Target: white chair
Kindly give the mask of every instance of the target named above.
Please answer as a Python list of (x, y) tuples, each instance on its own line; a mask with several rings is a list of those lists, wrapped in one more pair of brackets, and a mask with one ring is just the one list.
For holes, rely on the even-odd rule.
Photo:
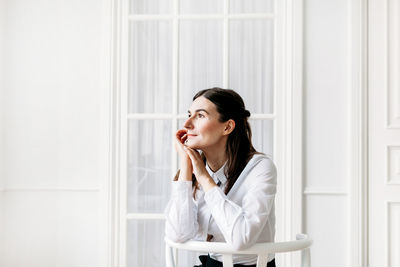
[(232, 254), (252, 254), (258, 256), (257, 263), (257, 267), (265, 267), (267, 264), (267, 260), (268, 254), (296, 251), (301, 250), (302, 252), (302, 260), (301, 267), (311, 267), (310, 251), (310, 247), (313, 241), (306, 234), (298, 234), (295, 241), (268, 243), (258, 243), (247, 249), (238, 251), (234, 250), (228, 243), (214, 242), (192, 241), (181, 243), (172, 242), (165, 237), (166, 247), (166, 267), (176, 267), (176, 253), (178, 249), (208, 253), (210, 252), (222, 254), (223, 258), (223, 267), (233, 267)]

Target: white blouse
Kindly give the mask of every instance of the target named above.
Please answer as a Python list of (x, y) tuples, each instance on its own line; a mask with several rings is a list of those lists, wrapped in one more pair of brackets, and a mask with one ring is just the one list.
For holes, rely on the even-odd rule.
[[(276, 168), (271, 159), (264, 155), (256, 154), (248, 163), (229, 192), (225, 196), (224, 189), (227, 184), (227, 179), (224, 173), (225, 165), (214, 173), (206, 164), (207, 171), (217, 184), (220, 182), (219, 187), (214, 187), (205, 194), (200, 185), (196, 192), (195, 199), (193, 199), (192, 181), (172, 181), (172, 187), (171, 198), (165, 209), (166, 222), (165, 231), (166, 237), (175, 242), (184, 242), (191, 239), (205, 241), (208, 234), (214, 235), (210, 242), (226, 242), (232, 245), (234, 249), (241, 250), (262, 242), (273, 242), (275, 234), (275, 214), (274, 205), (277, 181)], [(254, 255), (233, 255), (233, 264), (255, 265), (258, 258)], [(216, 260), (222, 261), (222, 255), (211, 252), (210, 257)], [(275, 255), (269, 254), (268, 262), (273, 259)]]

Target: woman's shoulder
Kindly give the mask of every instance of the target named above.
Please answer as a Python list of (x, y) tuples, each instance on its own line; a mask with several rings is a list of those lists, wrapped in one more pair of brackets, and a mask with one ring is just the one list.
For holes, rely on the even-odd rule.
[(243, 188), (240, 186), (243, 182), (245, 188), (252, 188), (268, 184), (276, 184), (276, 169), (275, 165), (273, 161), (270, 157), (262, 153), (258, 153), (253, 155), (242, 172), (238, 179), (235, 183), (231, 191), (231, 192), (236, 191), (233, 189)]
[(252, 159), (250, 160), (248, 164), (252, 165), (248, 167), (252, 168), (251, 173), (256, 174), (260, 174), (275, 175), (276, 173), (276, 167), (271, 157), (262, 153), (258, 153), (258, 154), (253, 155)]
[(249, 160), (248, 164), (256, 166), (257, 165), (264, 165), (270, 167), (275, 167), (275, 165), (271, 157), (272, 156), (267, 155), (263, 153), (257, 153), (252, 156), (253, 157)]

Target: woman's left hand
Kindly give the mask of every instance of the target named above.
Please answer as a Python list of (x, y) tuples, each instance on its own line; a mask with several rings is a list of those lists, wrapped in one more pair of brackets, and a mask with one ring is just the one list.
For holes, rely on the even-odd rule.
[(186, 146), (184, 148), (189, 156), (191, 160), (193, 168), (193, 172), (196, 177), (197, 181), (200, 183), (203, 188), (205, 192), (212, 188), (212, 187), (217, 186), (214, 181), (208, 173), (202, 158), (199, 152), (196, 150)]

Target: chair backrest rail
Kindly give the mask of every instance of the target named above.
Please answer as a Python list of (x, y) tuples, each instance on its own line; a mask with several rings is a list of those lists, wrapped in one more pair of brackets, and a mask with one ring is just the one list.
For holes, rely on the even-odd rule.
[(232, 267), (233, 265), (232, 254), (250, 254), (257, 255), (257, 266), (267, 266), (268, 254), (270, 254), (295, 251), (300, 250), (302, 251), (302, 258), (301, 267), (311, 267), (310, 250), (309, 248), (313, 242), (306, 234), (298, 234), (295, 241), (268, 243), (258, 243), (247, 249), (241, 250), (234, 250), (232, 246), (226, 243), (216, 242), (192, 241), (188, 241), (184, 243), (177, 243), (165, 238), (166, 246), (166, 253), (167, 267), (175, 267), (177, 263), (176, 254), (176, 249), (209, 253), (210, 252), (221, 254), (223, 258), (223, 267)]
[(232, 254), (258, 254), (262, 252), (269, 253), (277, 253), (294, 251), (303, 249), (311, 246), (312, 242), (313, 241), (309, 238), (305, 239), (288, 242), (266, 243), (258, 243), (254, 245), (250, 248), (238, 251), (233, 249), (229, 244), (220, 242), (189, 241), (182, 243), (178, 243), (165, 239), (165, 242), (172, 247), (186, 250), (202, 252), (207, 252), (211, 251), (215, 253), (219, 253), (221, 254), (225, 253)]

